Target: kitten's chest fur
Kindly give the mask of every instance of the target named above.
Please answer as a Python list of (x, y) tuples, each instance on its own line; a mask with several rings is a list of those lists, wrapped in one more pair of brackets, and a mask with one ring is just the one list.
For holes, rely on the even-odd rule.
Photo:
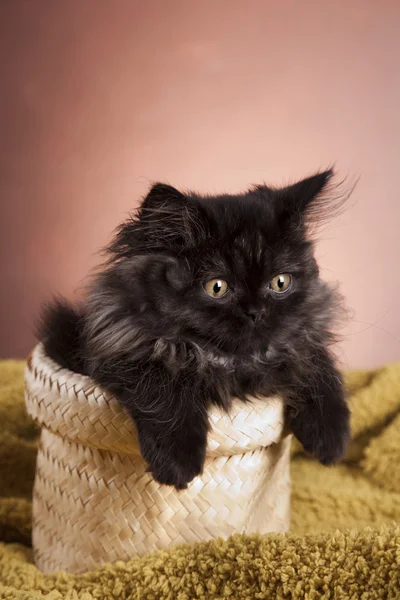
[[(219, 403), (226, 404), (226, 396), (232, 398), (236, 397), (245, 400), (250, 396), (265, 395), (272, 395), (275, 391), (275, 373), (276, 366), (271, 364), (272, 352), (259, 352), (243, 356), (229, 355), (211, 351), (207, 351), (198, 365), (197, 377), (204, 379), (212, 397)], [(218, 393), (223, 399), (218, 398)]]

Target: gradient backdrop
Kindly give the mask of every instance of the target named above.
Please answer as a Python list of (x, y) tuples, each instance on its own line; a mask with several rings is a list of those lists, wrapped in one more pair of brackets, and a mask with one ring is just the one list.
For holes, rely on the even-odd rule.
[(8, 0), (0, 3), (1, 85), (1, 231), (0, 356), (24, 357), (34, 344), (33, 325), (41, 303), (57, 291), (73, 298), (87, 272), (100, 260), (96, 254), (119, 221), (134, 207), (152, 180), (164, 180), (178, 187), (191, 187), (206, 192), (240, 190), (251, 184), (264, 181), (277, 184), (300, 177), (335, 162), (340, 177), (361, 178), (344, 215), (322, 232), (318, 251), (327, 279), (339, 280), (353, 314), (340, 350), (344, 366), (367, 366), (400, 359), (399, 277), (400, 235), (399, 163), (400, 159), (400, 3), (381, 0), (373, 2), (338, 0), (328, 3), (318, 1), (162, 0)]

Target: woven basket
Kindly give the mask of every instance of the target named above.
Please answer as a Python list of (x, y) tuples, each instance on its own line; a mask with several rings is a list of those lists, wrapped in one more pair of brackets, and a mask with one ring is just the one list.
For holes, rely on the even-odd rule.
[(104, 562), (123, 560), (178, 543), (190, 543), (218, 537), (225, 538), (236, 532), (284, 532), (288, 529), (290, 488), (289, 473), (290, 436), (283, 435), (283, 402), (275, 398), (247, 404), (236, 402), (229, 416), (214, 408), (210, 413), (212, 428), (209, 437), (204, 473), (182, 491), (158, 484), (146, 470), (146, 464), (140, 454), (134, 424), (115, 399), (90, 379), (62, 368), (47, 357), (39, 344), (29, 357), (26, 369), (26, 404), (28, 412), (42, 428), (33, 499), (33, 544), (36, 564), (44, 573), (61, 569), (76, 573), (90, 569)]

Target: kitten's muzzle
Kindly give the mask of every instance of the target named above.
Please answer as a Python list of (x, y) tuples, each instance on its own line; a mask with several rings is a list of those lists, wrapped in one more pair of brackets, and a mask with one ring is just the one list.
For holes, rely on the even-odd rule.
[(255, 324), (259, 323), (264, 317), (266, 313), (265, 309), (263, 308), (249, 307), (245, 312), (246, 316)]

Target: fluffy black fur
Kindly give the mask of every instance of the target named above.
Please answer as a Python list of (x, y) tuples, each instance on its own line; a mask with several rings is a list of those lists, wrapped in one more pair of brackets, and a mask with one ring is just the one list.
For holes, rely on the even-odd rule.
[[(135, 421), (143, 454), (155, 479), (161, 483), (184, 488), (203, 468), (208, 427), (207, 410), (212, 402), (228, 410), (233, 396), (246, 401), (249, 397), (279, 394), (285, 399), (287, 423), (304, 447), (326, 465), (338, 461), (345, 452), (349, 436), (349, 411), (346, 404), (342, 380), (329, 349), (334, 339), (330, 330), (339, 304), (334, 291), (320, 279), (308, 228), (333, 208), (325, 191), (333, 172), (325, 171), (286, 188), (255, 187), (243, 194), (205, 197), (190, 193), (184, 194), (167, 185), (154, 185), (135, 216), (122, 225), (108, 251), (108, 261), (89, 287), (84, 304), (76, 309), (59, 300), (47, 308), (42, 319), (41, 336), (47, 353), (63, 366), (89, 375), (100, 384), (113, 392)], [(229, 292), (221, 298), (212, 298), (204, 291), (204, 282), (217, 277), (229, 282)], [(275, 294), (269, 285), (273, 277), (282, 273), (292, 274), (292, 287), (283, 294)]]

